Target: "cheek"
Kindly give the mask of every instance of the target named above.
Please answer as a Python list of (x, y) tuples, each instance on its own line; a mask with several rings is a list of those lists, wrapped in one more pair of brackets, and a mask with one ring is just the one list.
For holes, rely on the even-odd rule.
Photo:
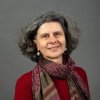
[(46, 48), (46, 45), (43, 44), (39, 46), (39, 51), (40, 51), (42, 55), (44, 55), (48, 54), (48, 52)]
[(44, 51), (46, 47), (46, 44), (42, 42), (39, 42), (38, 44), (38, 48), (40, 51)]
[(64, 48), (65, 46), (66, 48), (66, 39), (64, 38), (63, 37), (60, 41)]
[(64, 38), (64, 43), (66, 48), (67, 43), (66, 38)]

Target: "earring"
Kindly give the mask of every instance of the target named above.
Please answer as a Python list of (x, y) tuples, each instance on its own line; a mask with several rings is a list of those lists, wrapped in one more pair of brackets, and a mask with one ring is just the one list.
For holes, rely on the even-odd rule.
[(38, 50), (37, 55), (38, 56), (40, 56), (40, 52)]

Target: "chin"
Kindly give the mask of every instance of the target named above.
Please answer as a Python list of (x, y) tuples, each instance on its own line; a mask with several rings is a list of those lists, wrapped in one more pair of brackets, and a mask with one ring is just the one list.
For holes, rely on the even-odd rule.
[[(62, 54), (57, 55), (53, 54), (52, 54), (47, 57), (54, 59), (56, 58), (56, 59), (62, 56)], [(51, 57), (51, 55), (52, 55), (52, 56)]]

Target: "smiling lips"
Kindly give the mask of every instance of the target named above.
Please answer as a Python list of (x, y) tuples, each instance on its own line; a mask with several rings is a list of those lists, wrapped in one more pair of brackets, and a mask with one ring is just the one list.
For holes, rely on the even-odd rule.
[(53, 46), (55, 47), (50, 47), (49, 50), (53, 51), (57, 51), (60, 46)]

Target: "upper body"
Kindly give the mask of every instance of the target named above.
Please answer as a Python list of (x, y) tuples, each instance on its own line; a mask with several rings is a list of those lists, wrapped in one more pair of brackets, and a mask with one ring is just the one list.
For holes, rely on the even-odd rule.
[(28, 57), (33, 61), (37, 62), (37, 66), (33, 71), (23, 75), (21, 78), (19, 78), (16, 84), (15, 95), (15, 100), (71, 100), (90, 100), (89, 93), (87, 77), (85, 71), (81, 68), (77, 67), (73, 60), (70, 57), (70, 55), (75, 48), (77, 47), (79, 39), (79, 29), (76, 23), (73, 22), (68, 16), (66, 17), (63, 15), (59, 13), (53, 12), (48, 12), (39, 16), (26, 27), (23, 29), (20, 35), (19, 42), (19, 46), (23, 54)]
[[(15, 93), (14, 100), (33, 100), (32, 87), (32, 71), (30, 71), (24, 74), (17, 80), (15, 89)], [(57, 88), (60, 95), (62, 99), (60, 100), (70, 100), (70, 98), (68, 86), (66, 81), (64, 80), (62, 80), (52, 79), (55, 84), (56, 88)], [(76, 67), (75, 69), (84, 81), (85, 82), (88, 89), (88, 93), (89, 91), (89, 89), (87, 77), (86, 72), (82, 69), (84, 68)]]

